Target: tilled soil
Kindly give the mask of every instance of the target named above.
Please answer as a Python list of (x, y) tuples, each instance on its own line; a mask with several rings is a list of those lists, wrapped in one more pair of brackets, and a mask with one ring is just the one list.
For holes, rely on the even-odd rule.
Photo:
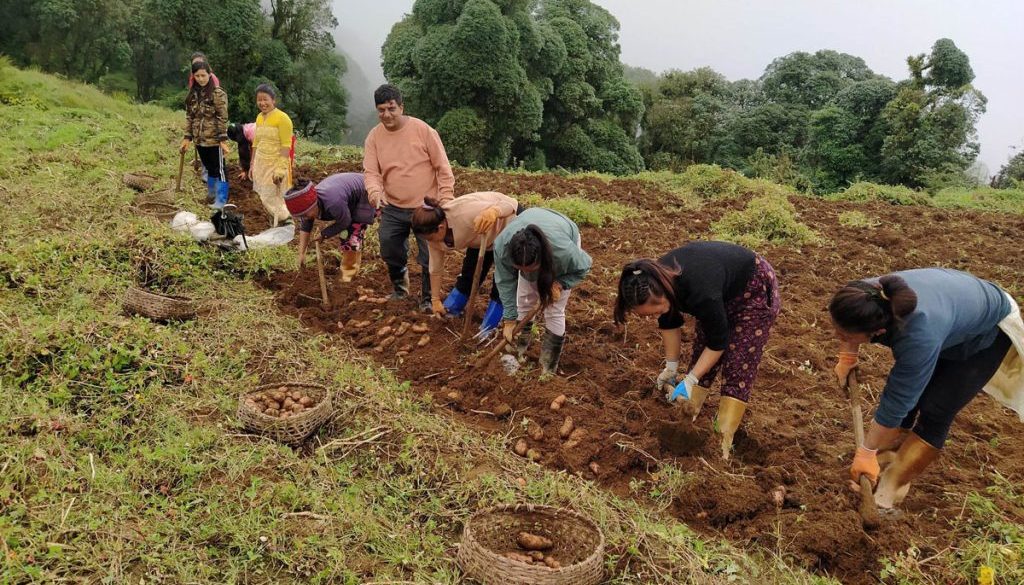
[[(670, 512), (695, 529), (772, 551), (806, 568), (852, 583), (877, 583), (881, 558), (916, 546), (923, 558), (957, 543), (949, 522), (963, 513), (965, 494), (986, 488), (994, 469), (1014, 483), (1024, 480), (1024, 430), (1014, 415), (983, 394), (965, 409), (956, 422), (944, 455), (914, 486), (901, 514), (870, 533), (861, 528), (854, 497), (845, 486), (853, 445), (850, 405), (831, 374), (836, 348), (825, 307), (831, 294), (848, 280), (907, 268), (938, 265), (966, 270), (999, 283), (1021, 299), (1024, 284), (1017, 243), (1024, 240), (1024, 217), (884, 205), (831, 203), (811, 198), (792, 197), (803, 221), (821, 234), (823, 243), (797, 249), (770, 246), (762, 251), (778, 272), (783, 303), (731, 461), (723, 462), (712, 424), (719, 397), (713, 393), (689, 434), (667, 433), (665, 423), (688, 425), (680, 409), (665, 403), (652, 384), (663, 363), (656, 322), (631, 319), (625, 328), (613, 326), (611, 310), (620, 266), (639, 256), (655, 257), (691, 239), (710, 239), (710, 224), (727, 211), (743, 207), (746, 197), (709, 202), (698, 212), (685, 212), (670, 193), (646, 182), (457, 170), (457, 192), (496, 190), (513, 195), (533, 191), (549, 197), (571, 194), (628, 204), (644, 211), (629, 220), (601, 229), (583, 228), (582, 245), (595, 260), (591, 274), (570, 298), (567, 341), (557, 378), (538, 381), (537, 340), (530, 349), (531, 360), (515, 375), (506, 374), (498, 360), (479, 372), (468, 367), (483, 351), (475, 345), (458, 343), (461, 320), (431, 318), (417, 313), (414, 301), (373, 303), (391, 292), (382, 260), (368, 255), (358, 279), (346, 286), (336, 281), (337, 260), (330, 255), (327, 270), (333, 309), (322, 309), (316, 270), (276, 274), (265, 280), (284, 312), (297, 316), (309, 329), (361, 348), (461, 421), (486, 433), (509, 433), (509, 449), (521, 438), (540, 453), (541, 464), (579, 474), (617, 493), (643, 498), (660, 483), (662, 463), (669, 462), (699, 478), (672, 493)], [(871, 413), (892, 359), (886, 348), (871, 347), (861, 356), (863, 411)], [(381, 327), (400, 328), (402, 323), (426, 325), (430, 341), (418, 347), (423, 334), (410, 331), (377, 351)], [(837, 215), (854, 208), (881, 222), (877, 228), (841, 228)], [(260, 207), (256, 196), (242, 189), (231, 197), (245, 209), (250, 232), (259, 230), (248, 221)], [(558, 431), (568, 415), (585, 435), (563, 440)], [(357, 168), (349, 164), (301, 171), (314, 177)], [(446, 286), (450, 286), (462, 258), (450, 256)], [(419, 267), (411, 262), (413, 298), (418, 298)], [(562, 393), (568, 401), (556, 412), (549, 405)], [(630, 490), (637, 479), (652, 481), (640, 491)], [(1024, 511), (1007, 511), (1018, 522), (1024, 522)], [(684, 340), (692, 338), (692, 323), (687, 323)], [(476, 315), (481, 314), (487, 298), (482, 294)]]

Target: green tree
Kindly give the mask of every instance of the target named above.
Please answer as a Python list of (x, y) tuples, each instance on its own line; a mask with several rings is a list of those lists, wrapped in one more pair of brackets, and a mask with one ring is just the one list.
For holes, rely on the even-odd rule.
[(445, 142), (457, 145), (453, 156), (462, 162), (501, 166), (510, 162), (515, 144), (531, 145), (542, 123), (543, 101), (553, 88), (542, 67), (532, 67), (544, 58), (548, 69), (557, 69), (565, 59), (565, 47), (552, 47), (558, 40), (538, 27), (531, 16), (531, 2), (417, 0), (410, 15), (394, 26), (382, 49), (385, 76), (404, 92), (408, 112), (436, 126), (453, 110), (439, 130)]
[(992, 179), (991, 184), (992, 187), (1003, 189), (1014, 188), (1020, 188), (1024, 180), (1024, 151), (1021, 151), (1011, 158), (999, 171)]
[(732, 84), (720, 74), (709, 68), (701, 68), (689, 72), (671, 71), (663, 75), (650, 95), (644, 118), (641, 148), (649, 167), (679, 169), (693, 163), (709, 163), (717, 161), (719, 152), (728, 138), (726, 125), (732, 112)]
[(621, 174), (635, 172), (644, 167), (635, 139), (644, 109), (642, 96), (639, 90), (625, 79), (619, 58), (618, 21), (606, 10), (586, 0), (542, 0), (537, 19), (550, 27), (565, 48), (567, 57), (563, 66), (552, 73), (553, 93), (544, 104), (543, 126), (540, 131), (542, 148), (550, 165), (571, 168), (581, 168)]
[(933, 174), (964, 173), (976, 158), (979, 150), (976, 128), (977, 119), (985, 110), (987, 101), (983, 94), (970, 85), (973, 75), (968, 58), (949, 39), (941, 39), (934, 44), (930, 54), (907, 58), (912, 78), (901, 85), (896, 97), (888, 103), (881, 114), (887, 130), (881, 151), (882, 176), (886, 181), (916, 187), (925, 186)]
[[(129, 44), (122, 36), (129, 19), (129, 3), (125, 0), (37, 0), (28, 2), (16, 0), (10, 12), (23, 18), (20, 22), (25, 28), (13, 36), (23, 46), (15, 53), (23, 55), (23, 60), (69, 77), (76, 77), (95, 83), (102, 75), (127, 65), (131, 54)], [(5, 20), (8, 11), (5, 7)]]
[(804, 52), (796, 52), (774, 60), (766, 69), (760, 80), (767, 99), (776, 103), (798, 105), (811, 109), (816, 109), (827, 105), (839, 91), (857, 81), (861, 81), (874, 77), (873, 73), (861, 58), (829, 50), (823, 50), (812, 54)]

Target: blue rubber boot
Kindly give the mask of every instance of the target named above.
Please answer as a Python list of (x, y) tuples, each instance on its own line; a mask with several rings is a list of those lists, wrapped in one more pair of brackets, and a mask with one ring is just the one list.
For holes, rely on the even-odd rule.
[(462, 314), (469, 299), (455, 287), (443, 302), (443, 305), (448, 314), (453, 316), (457, 316)]
[(211, 177), (206, 177), (207, 188), (208, 190), (207, 195), (207, 199), (208, 203), (213, 203), (215, 200), (218, 179)]
[(217, 179), (213, 179), (216, 181), (216, 193), (214, 202), (212, 206), (215, 209), (222, 209), (228, 200), (229, 192), (229, 186), (227, 181), (222, 181)]
[(503, 314), (503, 305), (498, 301), (491, 300), (488, 305), (480, 327), (480, 332), (485, 333), (497, 328), (501, 322)]

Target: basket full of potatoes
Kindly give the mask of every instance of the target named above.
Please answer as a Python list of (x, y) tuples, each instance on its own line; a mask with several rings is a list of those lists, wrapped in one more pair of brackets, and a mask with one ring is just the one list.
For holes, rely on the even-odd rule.
[(604, 561), (604, 537), (598, 526), (589, 518), (568, 509), (527, 504), (497, 506), (474, 514), (465, 524), (457, 559), (467, 575), (487, 585), (596, 585), (602, 581)]
[(289, 382), (261, 386), (242, 395), (239, 401), (238, 416), (246, 428), (286, 444), (294, 446), (301, 444), (332, 416), (333, 410), (331, 393), (326, 387), (314, 384), (296, 383)]

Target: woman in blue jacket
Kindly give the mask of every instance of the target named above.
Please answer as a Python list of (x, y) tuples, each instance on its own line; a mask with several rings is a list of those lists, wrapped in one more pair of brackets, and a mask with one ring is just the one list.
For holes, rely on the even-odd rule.
[[(836, 293), (828, 306), (841, 347), (836, 373), (842, 387), (855, 364), (860, 343), (875, 342), (891, 348), (895, 360), (863, 444), (858, 447), (850, 470), (854, 484), (865, 474), (877, 485), (875, 499), (880, 508), (892, 508), (904, 499), (912, 482), (940, 453), (955, 416), (982, 390), (999, 368), (1013, 344), (998, 325), (1011, 311), (1014, 301), (996, 285), (963, 272), (934, 268), (903, 271), (885, 276), (850, 282)], [(891, 463), (880, 473), (878, 451), (896, 451)]]

